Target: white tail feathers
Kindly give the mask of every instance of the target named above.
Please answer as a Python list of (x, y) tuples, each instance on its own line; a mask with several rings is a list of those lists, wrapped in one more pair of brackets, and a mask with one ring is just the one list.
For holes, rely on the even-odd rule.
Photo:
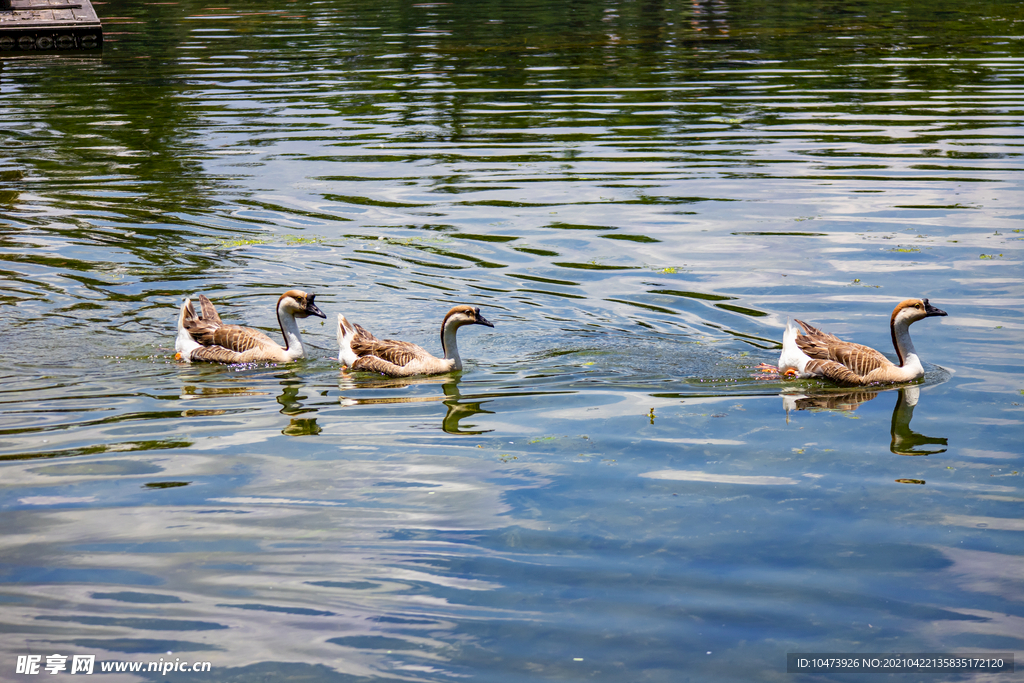
[(807, 362), (812, 359), (801, 350), (797, 344), (798, 329), (793, 324), (789, 319), (783, 337), (783, 345), (778, 364), (778, 371), (781, 377), (794, 372), (799, 376), (803, 375)]
[(175, 343), (175, 349), (180, 360), (191, 361), (191, 352), (202, 346), (196, 342), (185, 327), (186, 320), (190, 320), (196, 318), (196, 313), (189, 298), (185, 298), (180, 308), (177, 329), (178, 331)]
[(338, 314), (338, 319), (337, 338), (339, 346), (339, 354), (338, 359), (343, 365), (350, 366), (354, 364), (358, 358), (357, 354), (351, 349), (351, 344), (356, 334), (356, 329), (342, 314)]
[(195, 313), (190, 299), (186, 297), (182, 302), (179, 313), (178, 323), (177, 327), (179, 332), (184, 330), (184, 324), (187, 319), (195, 318)]

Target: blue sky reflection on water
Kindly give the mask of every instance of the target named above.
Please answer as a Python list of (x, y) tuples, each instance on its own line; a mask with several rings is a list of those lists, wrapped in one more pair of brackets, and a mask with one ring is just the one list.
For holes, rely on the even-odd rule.
[[(0, 60), (0, 339), (5, 369), (0, 373), (1, 671), (25, 653), (97, 654), (99, 660), (208, 659), (213, 671), (180, 680), (641, 680), (783, 680), (786, 652), (1021, 652), (1024, 587), (1021, 534), (1021, 255), (1021, 9), (1009, 2), (869, 4), (855, 11), (801, 3), (775, 7), (728, 2), (559, 5), (359, 4), (332, 0), (271, 6), (97, 5), (109, 36), (101, 58)], [(928, 375), (919, 387), (858, 391), (757, 379), (755, 365), (776, 360), (783, 326), (791, 316), (891, 354), (887, 321), (895, 302), (923, 295), (950, 314), (912, 327)], [(285, 367), (186, 366), (173, 361), (173, 325), (181, 296), (207, 293), (225, 318), (279, 334), (271, 303), (291, 286), (313, 291), (329, 319), (304, 322), (311, 358)], [(438, 323), (453, 303), (478, 304), (496, 327), (461, 332), (462, 376), (393, 380), (342, 371), (336, 359), (335, 314), (439, 352)]]

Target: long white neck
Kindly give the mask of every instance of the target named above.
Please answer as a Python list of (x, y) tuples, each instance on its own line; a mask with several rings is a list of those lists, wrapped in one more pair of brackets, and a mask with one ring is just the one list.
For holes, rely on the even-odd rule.
[(900, 367), (908, 371), (913, 371), (913, 373), (908, 373), (916, 376), (918, 372), (923, 373), (923, 366), (917, 354), (911, 339), (909, 332), (910, 322), (897, 321), (892, 326), (892, 337), (895, 348), (901, 362)]
[(459, 354), (456, 337), (459, 326), (452, 321), (442, 329), (442, 345), (444, 353), (444, 358), (454, 361), (452, 369), (457, 371), (462, 369), (462, 362)]
[(300, 331), (296, 320), (294, 316), (291, 312), (284, 310), (279, 306), (277, 312), (279, 323), (285, 342), (285, 353), (289, 356), (289, 360), (294, 360), (305, 356), (304, 348)]

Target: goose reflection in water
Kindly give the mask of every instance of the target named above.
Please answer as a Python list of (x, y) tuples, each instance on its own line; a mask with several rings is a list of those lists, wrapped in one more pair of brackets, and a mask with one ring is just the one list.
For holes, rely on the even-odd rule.
[[(936, 445), (947, 446), (947, 438), (925, 436), (911, 430), (910, 423), (913, 417), (914, 409), (920, 399), (920, 386), (908, 386), (899, 389), (891, 420), (891, 435), (890, 452), (899, 455), (913, 456), (930, 455), (945, 452), (947, 448), (921, 448), (925, 446)], [(880, 391), (857, 390), (840, 393), (825, 393), (813, 395), (793, 394), (782, 394), (783, 401), (788, 420), (789, 412), (795, 410), (838, 410), (851, 412), (864, 402), (872, 400), (878, 396)]]
[(357, 383), (344, 369), (339, 375), (339, 388), (343, 391), (350, 391), (356, 389), (379, 389), (383, 388), (400, 389), (419, 384), (441, 384), (443, 395), (400, 397), (391, 396), (367, 398), (351, 398), (343, 395), (340, 399), (341, 405), (346, 406), (431, 402), (441, 401), (448, 409), (442, 421), (442, 428), (446, 433), (469, 435), (481, 434), (493, 431), (489, 429), (475, 430), (476, 425), (461, 425), (461, 420), (476, 414), (494, 414), (494, 411), (485, 410), (480, 406), (489, 401), (479, 400), (468, 400), (460, 393), (457, 380), (450, 377), (440, 379), (436, 377), (404, 378), (400, 379), (384, 378), (368, 380), (362, 379)]
[(289, 371), (281, 376), (282, 393), (275, 398), (282, 407), (280, 413), (289, 417), (289, 423), (280, 433), (290, 436), (315, 436), (323, 430), (317, 423), (317, 419), (306, 414), (318, 412), (316, 408), (306, 406), (303, 402), (310, 397), (305, 394), (299, 394), (305, 384), (298, 376)]
[[(263, 368), (256, 371), (272, 371), (282, 390), (275, 397), (273, 392), (264, 390), (269, 386), (265, 381), (266, 377), (250, 382), (237, 382), (237, 386), (200, 386), (196, 384), (185, 384), (179, 394), (180, 399), (204, 403), (216, 401), (218, 408), (191, 408), (181, 411), (182, 417), (204, 417), (249, 413), (254, 409), (249, 400), (253, 397), (273, 397), (280, 406), (279, 413), (289, 418), (289, 424), (281, 429), (281, 433), (290, 436), (307, 436), (319, 434), (322, 430), (313, 414), (318, 413), (318, 408), (306, 405), (310, 397), (305, 381), (292, 370), (282, 372), (276, 368)], [(225, 378), (224, 373), (205, 370), (193, 379), (199, 381), (238, 381), (231, 377)], [(190, 373), (195, 369), (189, 368)]]

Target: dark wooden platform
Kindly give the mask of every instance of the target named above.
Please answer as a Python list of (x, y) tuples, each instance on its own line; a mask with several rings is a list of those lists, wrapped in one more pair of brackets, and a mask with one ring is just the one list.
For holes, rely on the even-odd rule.
[(0, 0), (0, 58), (67, 51), (99, 51), (103, 41), (102, 26), (89, 0)]

